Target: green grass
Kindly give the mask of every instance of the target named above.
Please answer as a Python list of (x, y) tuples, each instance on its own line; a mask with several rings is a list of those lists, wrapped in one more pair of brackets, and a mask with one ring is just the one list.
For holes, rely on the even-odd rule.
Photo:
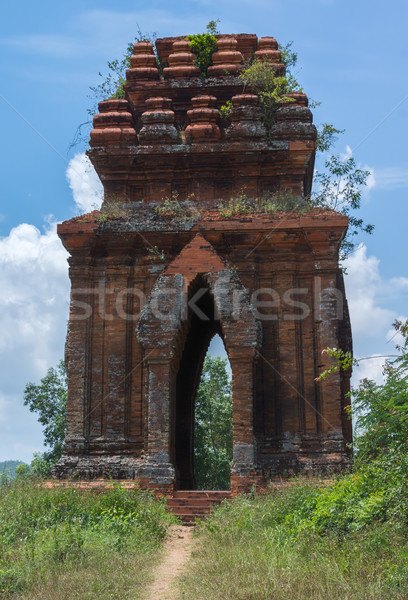
[(183, 600), (286, 600), (290, 598), (294, 600), (359, 600), (406, 599), (408, 595), (408, 554), (407, 531), (404, 522), (393, 520), (375, 520), (359, 530), (342, 533), (327, 530), (323, 533), (312, 527), (304, 529), (305, 509), (316, 505), (316, 497), (328, 492), (309, 483), (298, 482), (285, 489), (256, 497), (240, 497), (230, 504), (226, 503), (197, 529), (197, 543), (190, 569), (180, 586)]
[(46, 489), (31, 479), (18, 479), (14, 481), (3, 481), (0, 486), (0, 598), (56, 600), (80, 598), (82, 600), (139, 598), (150, 580), (152, 569), (160, 554), (159, 550), (169, 524), (174, 523), (176, 518), (166, 512), (165, 503), (156, 501), (147, 493), (137, 489), (125, 490), (119, 486), (99, 492), (81, 491), (73, 487)]

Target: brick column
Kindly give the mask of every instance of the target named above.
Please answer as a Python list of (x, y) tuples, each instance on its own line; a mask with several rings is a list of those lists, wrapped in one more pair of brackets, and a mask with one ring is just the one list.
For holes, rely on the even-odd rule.
[(129, 269), (129, 257), (123, 252), (118, 256), (110, 256), (105, 259), (105, 273), (106, 289), (105, 304), (106, 312), (104, 336), (104, 424), (103, 438), (112, 444), (112, 449), (119, 452), (125, 441), (125, 400), (126, 378), (126, 320), (117, 311), (117, 299), (119, 294), (126, 289)]
[[(336, 272), (320, 272), (319, 276), (315, 278), (315, 323), (318, 355), (317, 359), (319, 373), (331, 366), (333, 360), (321, 352), (328, 347), (339, 347), (339, 316), (343, 314), (342, 307), (337, 306), (342, 300), (342, 294), (336, 287)], [(319, 384), (321, 400), (320, 410), (321, 414), (321, 428), (323, 433), (337, 434), (342, 437), (341, 395), (340, 374), (336, 372)]]
[(146, 361), (148, 386), (147, 397), (147, 452), (141, 474), (144, 479), (148, 479), (151, 485), (174, 484), (175, 472), (173, 461), (172, 442), (173, 413), (174, 377), (170, 359), (164, 351), (152, 351), (147, 356)]
[(233, 423), (233, 465), (231, 471), (232, 475), (249, 475), (254, 471), (256, 459), (255, 453), (253, 395), (253, 381), (254, 361), (255, 351), (247, 347), (241, 350), (237, 349), (230, 349), (229, 356), (232, 372)]
[(70, 257), (69, 262), (70, 267), (69, 272), (71, 281), (70, 316), (66, 349), (66, 356), (68, 380), (67, 415), (67, 426), (64, 447), (64, 452), (73, 453), (83, 450), (86, 443), (86, 418), (88, 410), (89, 396), (88, 384), (89, 380), (89, 333), (91, 325), (92, 302), (92, 292), (90, 284), (90, 272), (92, 259), (80, 257)]

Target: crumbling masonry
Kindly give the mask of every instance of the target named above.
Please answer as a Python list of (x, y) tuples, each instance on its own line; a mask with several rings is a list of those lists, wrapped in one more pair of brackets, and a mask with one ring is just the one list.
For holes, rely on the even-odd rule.
[[(338, 252), (349, 221), (341, 214), (324, 210), (274, 212), (264, 207), (273, 196), (303, 198), (310, 193), (314, 161), (316, 132), (305, 94), (293, 94), (293, 102), (280, 106), (268, 137), (262, 123), (258, 98), (238, 78), (244, 60), (253, 56), (270, 61), (277, 73), (285, 72), (276, 40), (244, 34), (221, 36), (206, 79), (200, 78), (186, 38), (165, 38), (156, 41), (158, 55), (166, 67), (160, 76), (150, 42), (137, 42), (127, 75), (126, 98), (101, 101), (90, 138), (90, 158), (104, 186), (105, 198), (101, 210), (62, 223), (57, 231), (70, 254), (71, 302), (67, 347), (68, 389), (67, 429), (63, 455), (54, 472), (59, 477), (137, 479), (141, 485), (171, 495), (174, 489), (194, 489), (194, 401), (204, 357), (211, 339), (217, 332), (224, 341), (232, 371), (234, 460), (231, 471), (231, 493), (247, 490), (253, 484), (296, 472), (338, 472), (347, 462), (346, 448), (352, 429), (344, 411), (350, 373), (337, 374), (317, 385), (314, 378), (328, 365), (325, 347), (351, 348), (351, 335)], [(230, 99), (233, 106), (230, 118), (220, 119), (219, 109)]]

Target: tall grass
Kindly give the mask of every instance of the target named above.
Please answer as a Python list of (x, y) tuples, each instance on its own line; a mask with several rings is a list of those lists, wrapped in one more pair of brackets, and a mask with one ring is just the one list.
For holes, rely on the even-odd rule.
[(118, 486), (100, 492), (82, 491), (74, 487), (46, 489), (31, 479), (19, 478), (14, 481), (3, 481), (0, 485), (0, 598), (56, 600), (79, 598), (83, 600), (138, 598), (149, 581), (155, 555), (160, 547), (168, 525), (176, 520), (166, 511), (165, 503), (155, 501), (151, 495), (136, 489), (126, 490)]
[[(405, 524), (395, 521), (375, 521), (359, 531), (319, 533), (316, 529), (303, 527), (306, 506), (314, 506), (316, 496), (326, 492), (310, 484), (299, 482), (284, 490), (271, 492), (265, 496), (237, 498), (233, 503), (221, 506), (197, 531), (197, 544), (189, 572), (181, 583), (182, 599), (188, 600), (286, 600), (290, 598), (298, 600), (383, 600), (400, 600), (408, 598), (408, 545)], [(295, 515), (300, 515), (298, 524)]]

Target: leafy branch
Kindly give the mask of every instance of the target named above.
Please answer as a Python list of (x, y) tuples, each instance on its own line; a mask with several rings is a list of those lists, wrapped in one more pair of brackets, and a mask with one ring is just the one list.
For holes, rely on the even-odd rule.
[(186, 38), (190, 43), (191, 50), (196, 57), (195, 60), (195, 65), (200, 71), (200, 76), (204, 79), (207, 75), (207, 68), (212, 65), (212, 54), (217, 51), (217, 40), (216, 36), (219, 32), (217, 26), (219, 19), (216, 20), (212, 20), (207, 24), (205, 33), (188, 35)]

